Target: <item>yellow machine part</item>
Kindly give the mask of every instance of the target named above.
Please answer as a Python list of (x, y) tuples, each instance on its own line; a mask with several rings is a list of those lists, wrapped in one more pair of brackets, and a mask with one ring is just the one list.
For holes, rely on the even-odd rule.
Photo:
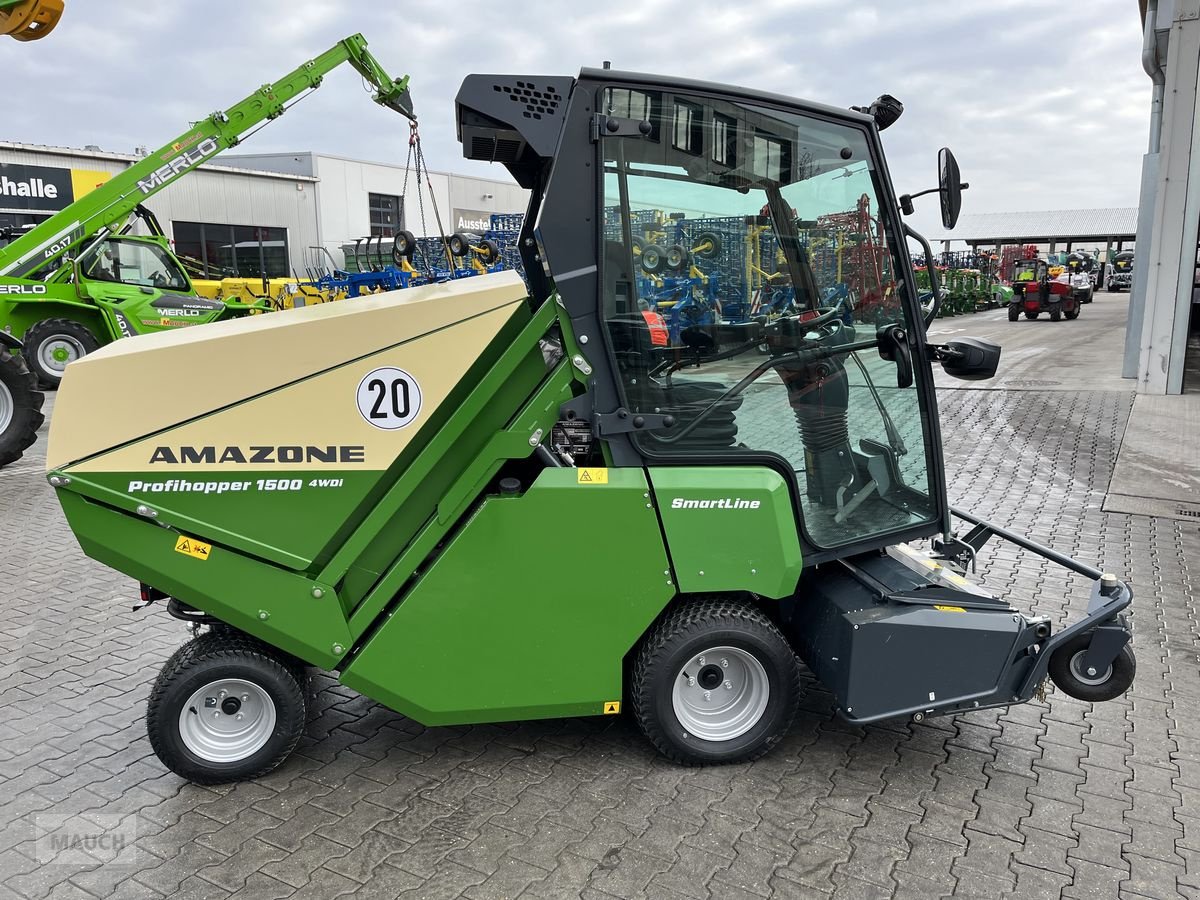
[(59, 22), (64, 10), (64, 0), (25, 0), (0, 11), (0, 34), (8, 35), (22, 42), (38, 40), (47, 36)]
[(221, 280), (209, 279), (192, 279), (193, 288), (198, 295), (213, 300), (238, 300), (249, 303), (266, 298), (277, 309), (288, 309), (344, 299), (345, 292), (325, 292), (309, 287), (302, 287), (293, 278), (277, 278), (267, 280), (264, 293), (264, 281), (260, 278), (226, 278)]

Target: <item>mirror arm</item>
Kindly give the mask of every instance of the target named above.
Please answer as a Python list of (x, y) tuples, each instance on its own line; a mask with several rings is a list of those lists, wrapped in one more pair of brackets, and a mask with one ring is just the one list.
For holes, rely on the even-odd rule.
[(918, 242), (924, 249), (926, 256), (926, 268), (930, 275), (930, 282), (933, 293), (933, 300), (929, 308), (924, 310), (924, 322), (926, 329), (937, 315), (941, 304), (941, 294), (940, 285), (933, 258), (933, 251), (927, 239), (908, 225), (903, 223), (905, 234)]

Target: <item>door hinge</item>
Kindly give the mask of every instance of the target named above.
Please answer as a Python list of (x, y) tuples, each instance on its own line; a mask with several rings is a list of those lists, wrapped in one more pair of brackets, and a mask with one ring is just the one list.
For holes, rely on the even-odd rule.
[(606, 116), (597, 112), (591, 119), (591, 137), (593, 142), (598, 142), (601, 137), (648, 137), (654, 128), (649, 120), (637, 120)]
[(673, 428), (677, 422), (676, 417), (672, 415), (630, 413), (626, 408), (618, 408), (615, 412), (603, 414), (593, 414), (593, 431), (599, 437), (641, 431), (648, 431)]

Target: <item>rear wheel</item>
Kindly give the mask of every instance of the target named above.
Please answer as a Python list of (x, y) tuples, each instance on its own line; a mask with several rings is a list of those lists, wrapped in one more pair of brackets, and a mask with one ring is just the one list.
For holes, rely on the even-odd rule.
[(1066, 320), (1074, 320), (1078, 318), (1080, 314), (1080, 309), (1076, 307), (1076, 309), (1068, 311), (1064, 313)]
[(15, 462), (36, 439), (38, 429), (45, 420), (41, 412), (44, 399), (43, 394), (37, 390), (37, 378), (26, 366), (21, 358), (13, 355), (0, 343), (0, 466)]
[(1136, 672), (1136, 659), (1131, 644), (1125, 644), (1116, 658), (1104, 672), (1086, 669), (1084, 664), (1092, 638), (1092, 634), (1084, 633), (1068, 641), (1051, 656), (1048, 667), (1048, 673), (1054, 684), (1066, 694), (1080, 700), (1092, 702), (1101, 702), (1113, 699), (1125, 693), (1133, 682)]
[(152, 748), (164, 765), (180, 776), (199, 784), (214, 784), (255, 778), (277, 768), (293, 750), (305, 725), (306, 711), (303, 669), (266, 644), (231, 630), (221, 629), (204, 634), (184, 645), (167, 660), (153, 688), (147, 708), (147, 727)]
[(687, 601), (669, 614), (644, 638), (637, 652), (631, 688), (633, 709), (641, 730), (660, 752), (672, 760), (689, 765), (738, 762), (761, 757), (785, 736), (796, 711), (800, 690), (796, 657), (784, 636), (763, 613), (747, 603), (726, 599)]
[(1015, 322), (1019, 320), (1020, 314), (1020, 308), (1011, 305), (1008, 309), (1008, 320), (1011, 322)]
[(99, 348), (99, 342), (87, 327), (75, 321), (66, 319), (46, 319), (33, 324), (25, 333), (23, 356), (43, 387), (57, 388), (67, 365)]

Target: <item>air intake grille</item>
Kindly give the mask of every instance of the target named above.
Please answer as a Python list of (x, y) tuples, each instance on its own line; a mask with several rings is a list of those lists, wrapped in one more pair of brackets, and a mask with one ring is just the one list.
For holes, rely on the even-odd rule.
[(561, 95), (552, 87), (539, 88), (532, 82), (516, 81), (514, 86), (497, 84), (493, 86), (494, 91), (508, 95), (510, 100), (523, 105), (522, 117), (540, 120), (543, 116), (550, 117), (556, 115), (562, 99)]

